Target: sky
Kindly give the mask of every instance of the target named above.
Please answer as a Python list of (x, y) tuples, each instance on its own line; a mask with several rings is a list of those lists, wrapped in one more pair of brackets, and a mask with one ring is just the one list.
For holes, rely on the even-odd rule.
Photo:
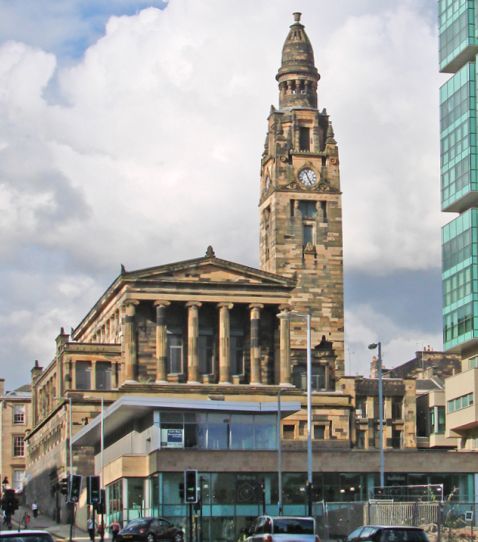
[(52, 359), (59, 327), (74, 328), (120, 271), (120, 264), (131, 270), (203, 256), (209, 244), (220, 258), (258, 267), (258, 226), (259, 170), (270, 104), (278, 105), (276, 74), (293, 12), (300, 10), (321, 76), (318, 89), (319, 108), (328, 108), (340, 151), (344, 241), (346, 373), (368, 375), (371, 354), (366, 345), (381, 340), (384, 365), (390, 368), (406, 361), (426, 345), (441, 350), (440, 227), (454, 216), (440, 214), (438, 88), (446, 78), (438, 73), (436, 1), (429, 0), (193, 0), (146, 1), (140, 0), (0, 0), (0, 374), (9, 390), (28, 382), (35, 359), (46, 367)]

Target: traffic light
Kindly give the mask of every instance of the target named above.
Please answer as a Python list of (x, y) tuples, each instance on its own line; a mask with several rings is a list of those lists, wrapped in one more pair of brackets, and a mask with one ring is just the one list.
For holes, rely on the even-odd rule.
[(198, 470), (185, 470), (184, 473), (185, 500), (186, 503), (194, 503), (198, 502)]
[(68, 494), (68, 478), (66, 477), (64, 478), (62, 478), (59, 483), (59, 489), (61, 494), (66, 495)]
[(82, 475), (70, 475), (68, 478), (68, 486), (67, 501), (71, 503), (75, 503), (79, 501), (80, 494), (81, 490), (82, 480)]
[(105, 489), (101, 489), (100, 492), (100, 500), (96, 505), (96, 512), (99, 514), (105, 514), (106, 512), (106, 494)]
[(87, 504), (96, 505), (101, 501), (100, 484), (100, 476), (87, 476)]

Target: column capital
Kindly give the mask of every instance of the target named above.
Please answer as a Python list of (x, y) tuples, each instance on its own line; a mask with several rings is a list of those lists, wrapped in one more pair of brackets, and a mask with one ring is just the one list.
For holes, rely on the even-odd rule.
[(160, 306), (166, 307), (170, 305), (171, 303), (170, 301), (166, 300), (155, 300), (153, 304), (155, 305), (153, 306), (159, 307), (157, 306), (162, 307)]
[(253, 303), (249, 304), (248, 308), (252, 310), (255, 309), (261, 310), (265, 307), (264, 306), (263, 304), (256, 303)]
[(122, 304), (122, 306), (125, 310), (130, 311), (134, 314), (135, 308), (138, 304), (139, 306), (139, 301), (134, 299), (125, 299)]
[(278, 307), (281, 312), (288, 312), (292, 311), (292, 306), (289, 304), (282, 304)]
[(185, 303), (185, 305), (187, 308), (194, 307), (200, 308), (202, 306), (202, 302), (196, 301), (189, 301)]
[(220, 302), (222, 303), (218, 303), (217, 306), (219, 309), (224, 308), (228, 308), (226, 309), (231, 310), (235, 304), (226, 302)]

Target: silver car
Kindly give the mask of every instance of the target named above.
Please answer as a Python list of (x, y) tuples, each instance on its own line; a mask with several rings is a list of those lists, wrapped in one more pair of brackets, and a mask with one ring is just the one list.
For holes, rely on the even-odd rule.
[(319, 536), (315, 534), (315, 519), (311, 517), (277, 516), (270, 516), (264, 515), (257, 518), (248, 531), (248, 536), (245, 542), (320, 542)]

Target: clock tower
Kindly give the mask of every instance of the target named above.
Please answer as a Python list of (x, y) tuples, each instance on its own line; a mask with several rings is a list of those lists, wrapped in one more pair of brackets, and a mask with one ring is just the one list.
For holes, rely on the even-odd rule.
[[(294, 20), (283, 47), (281, 66), (276, 77), (279, 89), (279, 109), (272, 106), (268, 119), (268, 129), (261, 164), (260, 197), (260, 263), (263, 270), (293, 278), (297, 281), (291, 300), (292, 309), (299, 312), (310, 312), (312, 325), (312, 345), (327, 345), (334, 351), (335, 379), (344, 374), (343, 260), (341, 201), (338, 149), (330, 119), (325, 109), (318, 110), (317, 86), (320, 76), (315, 65), (312, 46), (300, 20), (302, 14), (294, 12)], [(292, 325), (291, 348), (305, 348), (306, 336), (303, 321)]]

